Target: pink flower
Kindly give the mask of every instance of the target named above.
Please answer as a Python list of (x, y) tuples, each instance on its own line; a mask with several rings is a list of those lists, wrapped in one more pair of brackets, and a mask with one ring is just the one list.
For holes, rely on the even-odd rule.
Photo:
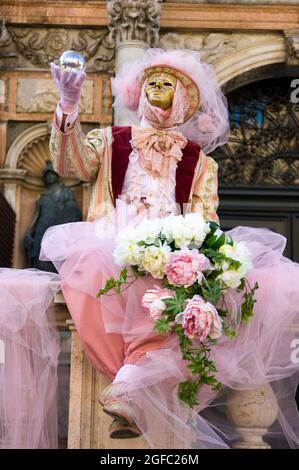
[(184, 311), (176, 316), (176, 322), (182, 324), (185, 336), (191, 339), (198, 339), (203, 342), (209, 335), (213, 339), (220, 337), (222, 333), (222, 321), (216, 309), (211, 303), (207, 302), (199, 295), (195, 295), (193, 298), (187, 301), (187, 305)]
[(166, 304), (165, 304), (162, 299), (174, 297), (174, 292), (169, 289), (162, 289), (156, 285), (155, 288), (147, 290), (142, 299), (142, 305), (149, 314), (151, 318), (155, 321), (161, 318), (166, 308)]
[(210, 267), (210, 262), (205, 256), (194, 249), (195, 250), (182, 249), (184, 250), (177, 251), (170, 254), (166, 266), (166, 272), (167, 278), (170, 284), (177, 286), (189, 287), (197, 281), (201, 283), (203, 279), (202, 272), (206, 270)]

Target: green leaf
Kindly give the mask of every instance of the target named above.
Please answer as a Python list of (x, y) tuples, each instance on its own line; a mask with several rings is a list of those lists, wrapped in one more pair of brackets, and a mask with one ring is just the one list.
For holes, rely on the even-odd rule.
[(235, 338), (237, 334), (236, 330), (231, 329), (224, 326), (223, 329), (223, 334), (228, 337), (232, 339), (234, 339)]
[[(121, 287), (122, 285), (127, 283), (128, 273), (128, 269), (124, 267), (121, 271), (118, 279), (116, 279), (112, 277), (107, 279), (104, 288), (100, 289), (100, 290), (96, 295), (97, 298), (99, 298), (103, 295), (107, 294), (109, 291), (114, 290), (116, 294), (122, 293), (121, 292)], [(134, 275), (135, 279), (134, 280), (142, 274), (138, 274), (138, 276), (136, 274)]]
[(167, 319), (158, 319), (155, 323), (154, 330), (160, 332), (158, 333), (164, 334), (168, 333), (170, 329)]
[(238, 270), (240, 266), (241, 268), (241, 264), (240, 262), (229, 257), (226, 257), (225, 261), (228, 263), (229, 263), (229, 269), (234, 270)]
[(221, 290), (220, 279), (215, 279), (217, 280), (211, 281), (205, 280), (202, 285), (201, 287), (203, 296), (205, 300), (210, 302), (214, 305), (216, 305), (221, 295)]
[(172, 315), (172, 317), (174, 317), (179, 313), (181, 313), (184, 309), (183, 302), (184, 304), (185, 298), (184, 294), (180, 293), (176, 293), (175, 297), (162, 299), (163, 301), (166, 305), (166, 313)]
[(210, 229), (212, 233), (215, 233), (220, 227), (218, 223), (217, 225), (217, 223), (213, 221), (209, 221), (208, 224), (209, 222)]
[(246, 283), (246, 279), (244, 277), (241, 281), (241, 283), (237, 289), (239, 292), (243, 291), (245, 287)]
[(110, 291), (111, 289), (115, 288), (117, 282), (116, 279), (112, 278), (108, 278), (104, 287), (97, 293), (96, 297), (98, 298), (103, 295)]
[(125, 268), (121, 270), (119, 280), (120, 282), (125, 283), (127, 279), (128, 274), (128, 270), (129, 269)]
[(211, 249), (204, 249), (202, 252), (205, 256), (212, 260), (216, 263), (220, 263), (222, 261), (226, 260), (226, 256), (222, 253), (218, 251)]
[(198, 382), (194, 382), (190, 380), (189, 381), (181, 382), (179, 385), (179, 397), (181, 400), (192, 408), (196, 405), (198, 404), (197, 399), (197, 397), (199, 386)]
[(241, 308), (242, 316), (241, 318), (242, 322), (247, 323), (253, 315), (254, 314), (253, 310), (255, 302), (256, 304), (256, 299), (254, 299), (254, 295), (255, 291), (259, 287), (257, 282), (256, 282), (253, 288), (250, 289), (249, 292), (246, 292), (243, 297), (246, 300), (242, 303)]
[(221, 246), (225, 244), (226, 240), (225, 238), (225, 234), (223, 233), (215, 242), (212, 247), (214, 250), (218, 250)]

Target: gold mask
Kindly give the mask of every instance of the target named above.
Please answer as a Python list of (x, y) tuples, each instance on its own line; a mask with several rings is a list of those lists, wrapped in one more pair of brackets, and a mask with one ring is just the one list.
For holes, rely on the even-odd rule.
[(146, 96), (150, 104), (161, 109), (165, 110), (169, 109), (172, 105), (176, 86), (177, 80), (173, 75), (166, 73), (156, 73), (148, 77), (145, 89)]

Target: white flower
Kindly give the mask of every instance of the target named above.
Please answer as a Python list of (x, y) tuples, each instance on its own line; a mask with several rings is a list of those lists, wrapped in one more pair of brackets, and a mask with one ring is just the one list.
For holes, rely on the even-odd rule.
[(144, 251), (143, 247), (140, 247), (136, 241), (136, 232), (134, 228), (130, 227), (122, 230), (119, 233), (116, 240), (116, 246), (113, 253), (115, 260), (116, 264), (121, 266), (126, 265), (138, 265), (140, 262)]
[(155, 278), (162, 279), (165, 273), (165, 268), (168, 258), (169, 254), (171, 250), (169, 246), (165, 244), (159, 246), (151, 246), (145, 247), (143, 255), (139, 265), (143, 268), (142, 269), (148, 272)]
[(241, 263), (239, 270), (243, 272), (245, 276), (252, 267), (252, 261), (251, 254), (247, 246), (244, 242), (233, 242), (233, 245), (225, 244), (220, 247), (219, 251), (225, 255), (225, 256)]
[(180, 248), (187, 247), (191, 245), (194, 247), (200, 247), (210, 230), (208, 223), (206, 223), (200, 213), (190, 213), (184, 217), (181, 215), (177, 216), (171, 215), (163, 220), (163, 224), (162, 233), (166, 238), (167, 243), (175, 242), (175, 247)]
[(209, 224), (205, 221), (201, 213), (190, 213), (185, 215), (185, 237), (190, 240), (189, 244), (191, 244), (198, 248), (201, 246), (210, 230)]
[(159, 234), (160, 234), (162, 227), (162, 219), (158, 218), (156, 218), (151, 220), (147, 219), (144, 219), (136, 228), (135, 240), (138, 241), (143, 241), (148, 244), (153, 244), (157, 243)]
[(149, 313), (151, 318), (155, 321), (161, 318), (162, 315), (166, 309), (166, 306), (165, 301), (164, 303), (162, 299), (155, 299), (151, 304), (149, 308)]
[(236, 288), (240, 286), (241, 281), (246, 275), (252, 267), (252, 261), (251, 254), (248, 248), (244, 242), (233, 242), (233, 245), (225, 244), (220, 247), (219, 251), (227, 257), (239, 262), (241, 264), (236, 270), (231, 267), (229, 262), (225, 261), (221, 263), (221, 268), (224, 272), (219, 276), (222, 286), (228, 288)]
[(181, 240), (183, 237), (183, 225), (184, 219), (182, 215), (176, 216), (172, 214), (172, 215), (169, 216), (163, 219), (162, 233), (165, 237), (168, 244), (172, 243), (172, 242)]
[(222, 287), (227, 288), (237, 288), (241, 285), (241, 280), (244, 276), (242, 272), (235, 271), (231, 270), (228, 270), (218, 276), (220, 277)]

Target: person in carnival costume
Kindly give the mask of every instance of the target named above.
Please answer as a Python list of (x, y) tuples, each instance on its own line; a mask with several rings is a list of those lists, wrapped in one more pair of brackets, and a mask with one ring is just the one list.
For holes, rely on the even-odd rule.
[(150, 276), (140, 277), (131, 288), (118, 295), (97, 297), (97, 293), (109, 277), (119, 277), (120, 269), (112, 257), (117, 229), (130, 224), (135, 225), (146, 218), (165, 217), (171, 214), (200, 212), (206, 221), (218, 222), (217, 163), (206, 154), (227, 141), (229, 126), (227, 102), (219, 87), (213, 68), (201, 60), (199, 53), (187, 50), (166, 51), (158, 49), (149, 49), (141, 60), (121, 70), (113, 80), (114, 106), (136, 111), (136, 124), (92, 130), (86, 135), (82, 132), (78, 115), (78, 105), (85, 74), (63, 71), (56, 64), (51, 64), (52, 74), (61, 95), (55, 114), (50, 142), (50, 150), (54, 168), (60, 175), (74, 177), (93, 183), (89, 212), (86, 222), (51, 227), (44, 236), (40, 258), (54, 262), (61, 278), (63, 292), (86, 354), (92, 365), (111, 379), (112, 384), (103, 391), (99, 399), (104, 411), (112, 417), (110, 432), (111, 438), (130, 438), (143, 434), (152, 448), (228, 448), (238, 436), (225, 417), (226, 391), (250, 389), (271, 382), (279, 407), (279, 419), (267, 434), (273, 445), (298, 446), (298, 413), (294, 397), (298, 366), (290, 360), (292, 339), (296, 336), (291, 326), (298, 318), (299, 302), (299, 267), (282, 256), (285, 244), (285, 238), (268, 230), (239, 227), (229, 232), (233, 240), (246, 242), (254, 260), (248, 279), (259, 284), (255, 314), (250, 324), (239, 328), (238, 335), (233, 341), (226, 337), (220, 338), (212, 353), (217, 367), (217, 378), (223, 385), (223, 391), (218, 394), (206, 385), (199, 390), (197, 406), (191, 408), (178, 399), (177, 386), (189, 373), (179, 351), (177, 337), (171, 334), (163, 335), (153, 331), (153, 323), (142, 306), (142, 295), (155, 283)]

